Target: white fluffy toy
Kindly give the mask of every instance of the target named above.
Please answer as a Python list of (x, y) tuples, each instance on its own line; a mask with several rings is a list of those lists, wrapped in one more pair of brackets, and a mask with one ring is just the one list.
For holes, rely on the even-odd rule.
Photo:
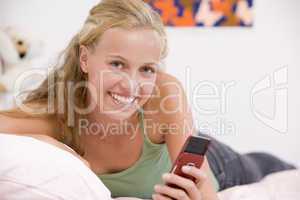
[(25, 35), (23, 31), (17, 31), (17, 29), (9, 28), (0, 28), (0, 94), (6, 92), (13, 92), (14, 88), (14, 83), (18, 76), (32, 65), (32, 59), (39, 56), (43, 46), (41, 41), (33, 40), (27, 32)]

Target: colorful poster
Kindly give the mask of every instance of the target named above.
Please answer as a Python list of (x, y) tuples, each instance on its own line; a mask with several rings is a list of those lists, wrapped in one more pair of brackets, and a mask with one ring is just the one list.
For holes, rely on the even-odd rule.
[(207, 27), (230, 26), (240, 26), (249, 27), (253, 25), (253, 0), (144, 0), (147, 2), (160, 14), (163, 21), (165, 25), (172, 26), (202, 26)]

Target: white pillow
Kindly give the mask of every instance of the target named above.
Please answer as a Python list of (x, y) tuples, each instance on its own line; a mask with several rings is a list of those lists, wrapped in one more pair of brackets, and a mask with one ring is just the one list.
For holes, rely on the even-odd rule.
[(70, 153), (62, 150), (49, 144), (30, 137), (12, 135), (0, 133), (0, 194), (1, 200), (22, 200), (26, 199), (35, 200), (91, 200), (111, 200), (111, 193), (94, 173), (77, 158)]
[(300, 169), (296, 169), (294, 170), (290, 170), (274, 173), (267, 176), (259, 182), (251, 184), (233, 187), (218, 193), (220, 200), (298, 200), (300, 197)]

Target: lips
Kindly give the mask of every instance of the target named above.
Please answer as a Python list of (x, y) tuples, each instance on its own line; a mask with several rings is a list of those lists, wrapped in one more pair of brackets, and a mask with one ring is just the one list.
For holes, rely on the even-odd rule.
[(137, 102), (137, 97), (133, 96), (126, 96), (122, 95), (112, 92), (108, 92), (108, 93), (117, 104), (129, 105)]

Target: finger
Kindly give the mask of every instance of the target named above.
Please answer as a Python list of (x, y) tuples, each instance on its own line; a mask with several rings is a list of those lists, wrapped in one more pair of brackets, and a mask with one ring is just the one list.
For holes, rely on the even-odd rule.
[(171, 198), (164, 196), (160, 194), (153, 194), (152, 197), (153, 200), (173, 200)]
[(177, 189), (164, 185), (155, 185), (154, 189), (156, 193), (157, 193), (168, 196), (169, 197), (174, 199), (187, 200), (189, 199), (187, 194), (186, 193), (186, 192), (181, 189)]
[(197, 187), (195, 183), (192, 180), (173, 174), (168, 173), (163, 175), (163, 179), (166, 183), (173, 184), (174, 184), (185, 190), (188, 194), (190, 197), (191, 195), (194, 196), (199, 192)]
[(202, 170), (195, 167), (189, 166), (183, 166), (182, 168), (182, 172), (183, 172), (193, 177), (197, 180), (197, 184), (201, 184), (205, 181), (207, 177), (206, 173)]

